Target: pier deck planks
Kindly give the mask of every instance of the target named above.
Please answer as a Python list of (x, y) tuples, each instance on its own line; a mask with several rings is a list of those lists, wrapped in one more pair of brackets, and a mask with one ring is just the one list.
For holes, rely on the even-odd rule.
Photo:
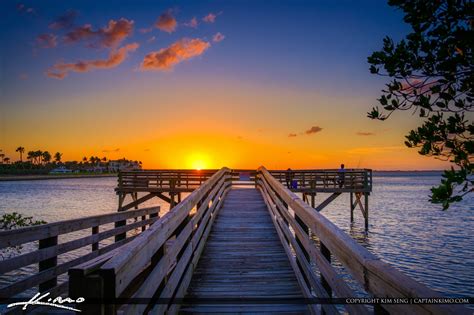
[[(183, 305), (180, 313), (249, 313), (262, 312), (299, 314), (309, 312), (305, 305), (294, 302), (289, 302), (295, 304), (284, 304), (283, 299), (304, 298), (293, 270), (284, 251), (261, 194), (256, 188), (233, 188), (228, 194), (217, 218), (213, 225), (209, 238), (194, 274), (186, 297), (209, 300), (221, 298), (235, 298), (241, 300), (233, 304), (205, 304), (197, 303), (190, 305)], [(246, 302), (246, 298), (261, 298), (270, 300), (263, 303), (256, 303)]]

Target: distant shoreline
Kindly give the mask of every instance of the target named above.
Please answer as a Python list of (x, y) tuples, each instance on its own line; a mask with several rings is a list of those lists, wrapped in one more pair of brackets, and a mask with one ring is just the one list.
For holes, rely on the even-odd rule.
[(85, 178), (96, 178), (113, 177), (117, 177), (117, 174), (99, 174), (95, 175), (91, 174), (85, 174), (69, 175), (71, 174), (64, 175), (61, 174), (57, 175), (0, 175), (0, 181), (21, 181), (28, 180), (26, 181), (35, 180), (41, 180), (60, 179), (64, 179)]

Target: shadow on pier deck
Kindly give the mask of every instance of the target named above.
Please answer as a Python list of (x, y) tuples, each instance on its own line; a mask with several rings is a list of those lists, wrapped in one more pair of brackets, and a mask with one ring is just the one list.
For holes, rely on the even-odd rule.
[[(470, 314), (465, 308), (454, 305), (417, 304), (390, 304), (376, 305), (321, 303), (326, 302), (342, 302), (349, 297), (409, 298), (423, 297), (435, 298), (441, 295), (407, 276), (369, 252), (318, 212), (343, 192), (351, 193), (351, 212), (357, 205), (366, 210), (360, 199), (371, 192), (371, 176), (368, 170), (347, 170), (342, 177), (337, 171), (298, 171), (287, 177), (287, 173), (267, 170), (263, 166), (256, 171), (236, 171), (225, 168), (215, 171), (149, 171), (121, 174), (117, 191), (120, 201), (119, 212), (8, 231), (0, 232), (0, 249), (38, 241), (38, 249), (0, 262), (0, 274), (37, 263), (40, 271), (0, 288), (0, 298), (7, 299), (36, 286), (40, 292), (86, 299), (74, 305), (86, 314), (157, 314), (194, 313), (256, 313), (371, 314)], [(170, 201), (171, 210), (158, 218), (159, 207), (129, 210), (154, 197)], [(87, 254), (59, 264), (58, 256), (86, 246), (91, 249)], [(60, 235), (88, 229), (92, 235), (60, 243)], [(318, 206), (308, 200), (318, 191), (332, 194)], [(348, 275), (359, 285), (357, 290), (347, 283)], [(191, 192), (186, 198), (173, 201), (183, 191)], [(115, 237), (115, 243), (103, 245), (101, 241)], [(132, 195), (132, 202), (124, 206), (125, 196)], [(298, 183), (288, 188), (287, 179)], [(65, 273), (69, 275), (68, 280), (57, 278)], [(102, 229), (107, 224), (113, 228)], [(302, 199), (295, 192), (304, 194)]]

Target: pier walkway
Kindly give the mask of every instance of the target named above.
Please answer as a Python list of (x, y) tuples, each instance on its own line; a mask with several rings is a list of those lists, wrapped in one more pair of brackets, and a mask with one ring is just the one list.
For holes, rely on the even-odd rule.
[[(0, 300), (32, 296), (37, 292), (83, 300), (73, 305), (85, 314), (111, 314), (243, 313), (336, 314), (471, 314), (468, 310), (458, 305), (414, 304), (346, 304), (346, 298), (363, 297), (392, 298), (435, 298), (443, 296), (409, 277), (374, 255), (319, 212), (342, 193), (350, 193), (351, 220), (354, 208), (359, 207), (364, 215), (366, 227), (368, 215), (368, 196), (372, 189), (371, 170), (347, 170), (342, 173), (334, 170), (271, 171), (261, 167), (256, 171), (223, 169), (202, 171), (180, 170), (162, 170), (121, 173), (116, 191), (119, 196), (118, 212), (0, 232), (0, 249), (9, 250), (24, 246), (27, 250), (0, 261), (0, 275), (15, 275), (14, 280), (0, 285)], [(169, 202), (171, 210), (162, 212), (159, 206), (137, 209), (141, 203), (156, 197)], [(314, 198), (316, 193), (331, 194), (316, 206)], [(126, 205), (125, 198), (131, 195), (132, 201)], [(30, 265), (30, 274), (24, 271)]]
[[(266, 312), (281, 312), (304, 313), (309, 311), (305, 304), (278, 304), (278, 299), (300, 299), (304, 298), (294, 273), (274, 227), (261, 193), (256, 188), (232, 188), (227, 195), (219, 214), (213, 226), (202, 255), (195, 271), (186, 297), (193, 299), (204, 299), (214, 303), (206, 304), (186, 305), (181, 308), (181, 313)], [(221, 300), (228, 298), (241, 299), (269, 299), (270, 304), (216, 304)]]

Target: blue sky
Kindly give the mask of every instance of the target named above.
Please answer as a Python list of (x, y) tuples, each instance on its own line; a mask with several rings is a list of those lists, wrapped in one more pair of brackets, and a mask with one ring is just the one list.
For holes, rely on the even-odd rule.
[[(381, 1), (67, 1), (17, 1), (3, 0), (0, 4), (1, 17), (5, 26), (0, 30), (0, 148), (11, 153), (17, 145), (63, 151), (67, 160), (120, 148), (118, 155), (141, 159), (155, 167), (172, 165), (161, 158), (166, 150), (158, 144), (186, 135), (189, 148), (219, 162), (219, 155), (240, 155), (243, 168), (271, 162), (275, 168), (291, 160), (273, 161), (277, 152), (298, 152), (297, 166), (330, 165), (335, 158), (382, 168), (416, 168), (424, 162), (415, 151), (403, 148), (403, 136), (419, 123), (419, 119), (408, 114), (394, 115), (390, 121), (382, 123), (368, 120), (365, 115), (376, 102), (387, 79), (369, 74), (367, 57), (382, 46), (382, 40), (387, 34), (397, 41), (409, 32), (401, 12)], [(218, 135), (231, 144), (234, 139), (243, 140), (223, 151), (205, 149), (200, 143), (215, 143)], [(74, 12), (69, 24), (59, 28), (50, 26), (69, 12)], [(309, 136), (288, 137), (289, 134), (302, 134), (313, 127), (322, 130)], [(251, 158), (256, 147), (263, 148), (259, 162)], [(237, 161), (222, 159), (229, 167)], [(194, 17), (198, 25), (189, 26)], [(439, 166), (433, 163), (425, 166), (430, 168)], [(325, 147), (325, 154), (316, 149)], [(180, 154), (189, 155), (184, 148)], [(112, 28), (120, 24), (124, 29)]]

